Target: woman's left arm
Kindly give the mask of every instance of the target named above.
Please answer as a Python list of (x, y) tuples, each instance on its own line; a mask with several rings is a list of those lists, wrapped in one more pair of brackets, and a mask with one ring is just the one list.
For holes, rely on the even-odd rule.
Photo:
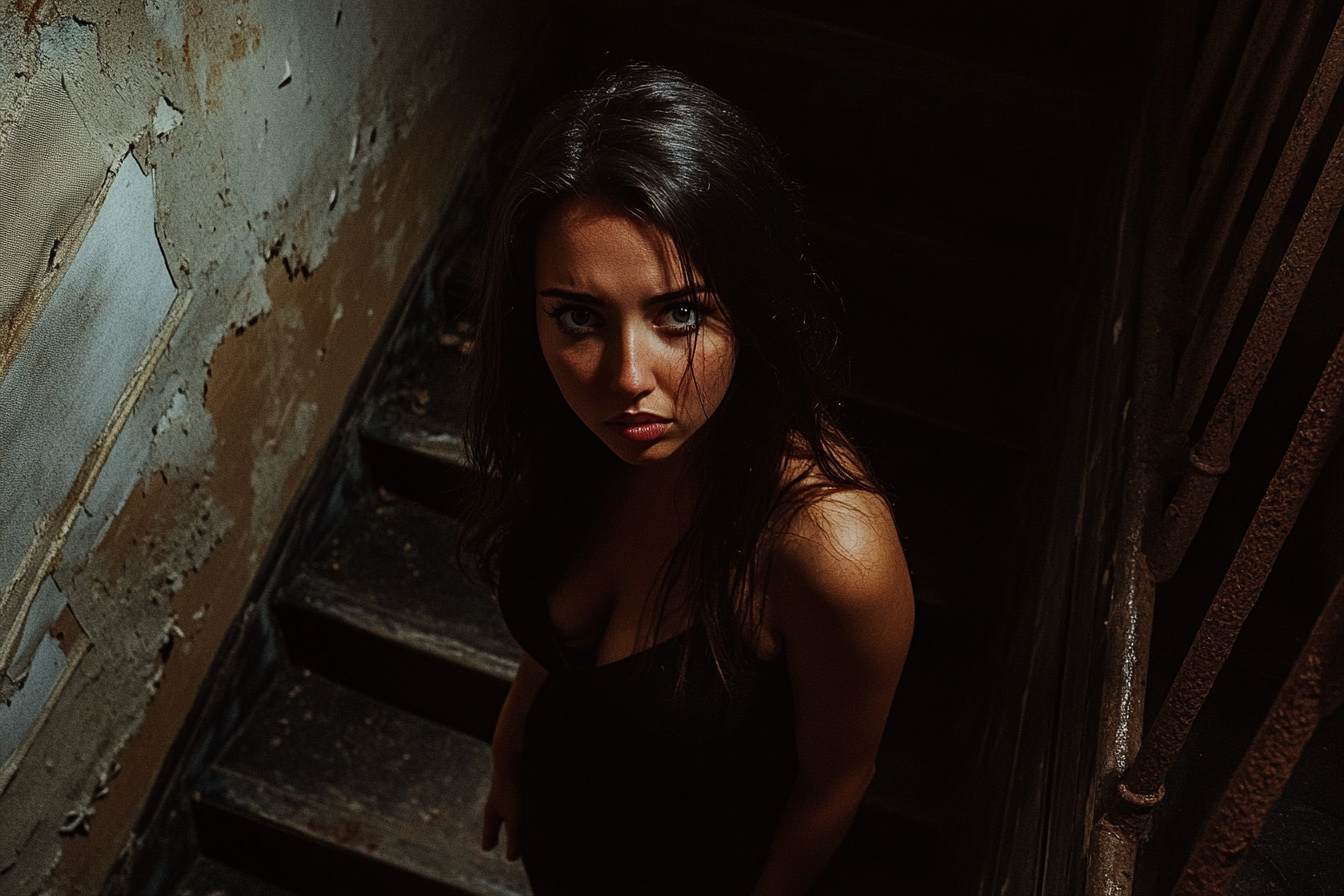
[(769, 587), (770, 617), (782, 644), (794, 695), (799, 771), (753, 896), (792, 896), (806, 893), (837, 849), (874, 774), (876, 755), (913, 630), (914, 604), (909, 577), (894, 525), (884, 502), (876, 496), (849, 492), (827, 496), (800, 514), (776, 549)]

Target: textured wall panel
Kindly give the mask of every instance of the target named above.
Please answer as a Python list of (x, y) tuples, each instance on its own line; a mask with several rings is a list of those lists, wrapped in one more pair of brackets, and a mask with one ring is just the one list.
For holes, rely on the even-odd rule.
[(8, 643), (23, 620), (29, 595), (17, 575), (26, 556), (38, 554), (48, 539), (61, 537), (59, 532), (44, 532), (51, 514), (64, 503), (78, 475), (164, 320), (176, 293), (154, 230), (155, 205), (152, 181), (132, 160), (122, 165), (83, 244), (18, 353), (0, 388), (0, 506), (7, 511), (0, 519), (0, 580), (9, 583), (0, 599), (0, 644)]
[(40, 312), (40, 291), (61, 254), (58, 243), (78, 236), (74, 229), (81, 212), (100, 190), (107, 171), (105, 155), (88, 132), (65, 89), (60, 72), (46, 69), (34, 81), (30, 97), (0, 160), (0, 378), (23, 342), (24, 332)]
[(57, 641), (51, 635), (45, 635), (35, 647), (35, 652), (24, 687), (8, 704), (0, 703), (0, 768), (6, 768), (31, 727), (37, 720), (66, 667), (66, 658)]
[[(9, 701), (14, 693), (25, 683), (34, 655), (46, 632), (50, 630), (66, 607), (64, 596), (53, 578), (48, 576), (42, 583), (28, 609), (26, 619), (14, 654), (8, 668), (0, 674), (0, 728), (6, 723), (3, 703)], [(4, 755), (0, 750), (0, 763), (4, 762)]]

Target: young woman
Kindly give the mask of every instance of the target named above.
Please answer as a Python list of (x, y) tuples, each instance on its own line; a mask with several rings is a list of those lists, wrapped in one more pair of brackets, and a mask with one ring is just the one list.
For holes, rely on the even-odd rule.
[(485, 476), (469, 539), (524, 655), (495, 730), (493, 783), (485, 808), (483, 847), (493, 849), (503, 826), (509, 858), (521, 856), (537, 896), (552, 894), (802, 894), (815, 881), (843, 837), (868, 783), (914, 623), (910, 583), (889, 508), (859, 456), (836, 427), (826, 371), (836, 336), (826, 312), (828, 297), (806, 259), (794, 199), (772, 149), (734, 107), (675, 72), (629, 65), (542, 114), (497, 202), (485, 254), (467, 449)]

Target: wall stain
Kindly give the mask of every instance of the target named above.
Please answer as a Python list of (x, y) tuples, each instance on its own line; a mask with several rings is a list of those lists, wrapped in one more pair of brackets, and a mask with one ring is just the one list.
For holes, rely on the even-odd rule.
[(24, 26), (24, 30), (26, 34), (32, 33), (38, 22), (38, 16), (42, 8), (45, 4), (46, 0), (34, 0), (26, 11), (22, 0), (15, 0), (15, 6), (16, 10), (20, 15), (25, 17)]
[[(261, 48), (264, 31), (259, 24), (245, 20), (240, 10), (223, 6), (211, 6), (198, 2), (186, 4), (182, 53), (193, 102), (208, 113), (219, 113), (223, 107), (225, 67), (238, 62), (255, 53)], [(206, 54), (204, 86), (204, 97), (198, 77), (197, 60), (192, 56), (191, 39), (192, 34), (212, 48), (219, 47), (222, 52)]]
[(239, 30), (233, 32), (230, 38), (230, 51), (227, 57), (230, 61), (239, 61), (249, 54), (254, 53), (261, 47), (262, 29), (257, 25), (244, 23)]

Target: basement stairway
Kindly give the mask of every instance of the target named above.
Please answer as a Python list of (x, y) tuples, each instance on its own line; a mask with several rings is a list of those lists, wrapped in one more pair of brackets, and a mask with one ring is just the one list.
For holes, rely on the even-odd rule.
[[(519, 656), (489, 592), (463, 575), (455, 562), (456, 511), (465, 478), (451, 394), (470, 334), (448, 325), (424, 342), (421, 358), (399, 358), (401, 379), (384, 384), (360, 412), (361, 477), (354, 485), (357, 495), (330, 536), (258, 612), (273, 619), (262, 627), (279, 635), (277, 660), (254, 707), (240, 700), (230, 713), (247, 716), (191, 788), (189, 810), (199, 856), (175, 890), (180, 896), (363, 894), (528, 894), (521, 866), (479, 849), (481, 810), (491, 773), (488, 740)], [(939, 840), (931, 805), (938, 795), (929, 763), (890, 747), (882, 753), (878, 778), (820, 893), (889, 895), (912, 891), (927, 870)], [(912, 672), (914, 704), (923, 702), (931, 723), (939, 713), (939, 669), (928, 662)]]
[[(344, 518), (261, 612), (273, 613), (284, 655), (249, 715), (192, 787), (190, 812), (200, 854), (175, 891), (182, 896), (233, 894), (524, 894), (529, 892), (520, 865), (479, 849), (481, 807), (490, 783), (489, 734), (519, 657), (490, 593), (461, 574), (455, 559), (456, 507), (465, 478), (452, 396), (470, 334), (451, 321), (409, 321), (408, 330), (434, 333), (386, 368), (388, 374), (358, 414), (364, 474)], [(893, 810), (897, 798), (878, 789), (870, 796), (823, 892), (899, 894), (920, 849), (933, 843), (933, 832)], [(420, 310), (444, 309), (446, 303), (434, 302)]]
[[(463, 480), (454, 406), (446, 400), (460, 366), (462, 339), (452, 330), (425, 347), (428, 359), (404, 357), (386, 369), (417, 376), (376, 388), (357, 419), (362, 464), (352, 466), (343, 518), (260, 611), (271, 616), (281, 647), (264, 690), (247, 717), (191, 789), (190, 810), (200, 855), (175, 891), (182, 894), (431, 893), (520, 894), (529, 892), (520, 865), (479, 849), (481, 812), (490, 776), (489, 733), (518, 662), (518, 649), (504, 628), (490, 593), (461, 574), (455, 560), (454, 486)], [(414, 481), (417, 495), (403, 493)]]
[[(455, 562), (456, 520), (466, 481), (454, 391), (472, 335), (462, 320), (485, 200), (510, 143), (559, 84), (578, 86), (611, 59), (639, 58), (674, 65), (744, 105), (783, 146), (793, 175), (805, 184), (821, 259), (848, 302), (854, 385), (844, 422), (891, 493), (915, 582), (919, 621), (872, 785), (852, 830), (815, 893), (819, 896), (894, 896), (941, 892), (941, 881), (976, 875), (949, 847), (980, 742), (977, 726), (996, 690), (997, 639), (1012, 602), (1024, 493), (1051, 474), (1041, 450), (1076, 312), (1066, 286), (1078, 274), (1059, 262), (1078, 246), (1072, 226), (1099, 213), (1090, 194), (1119, 138), (1113, 123), (1098, 120), (1062, 72), (1026, 71), (1011, 59), (971, 63), (952, 54), (999, 46), (952, 14), (908, 24), (883, 4), (753, 3), (640, 5), (574, 0), (556, 17), (549, 47), (450, 211), (383, 349), (375, 351), (356, 407), (291, 514), (290, 535), (271, 561), (270, 582), (250, 607), (164, 782), (137, 848), (106, 896), (339, 896), (343, 894), (525, 894), (522, 867), (479, 849), (481, 806), (489, 782), (488, 736), (519, 656), (488, 593), (462, 575)], [(1113, 78), (1104, 53), (1085, 63)], [(1035, 64), (1044, 38), (1020, 51)]]

